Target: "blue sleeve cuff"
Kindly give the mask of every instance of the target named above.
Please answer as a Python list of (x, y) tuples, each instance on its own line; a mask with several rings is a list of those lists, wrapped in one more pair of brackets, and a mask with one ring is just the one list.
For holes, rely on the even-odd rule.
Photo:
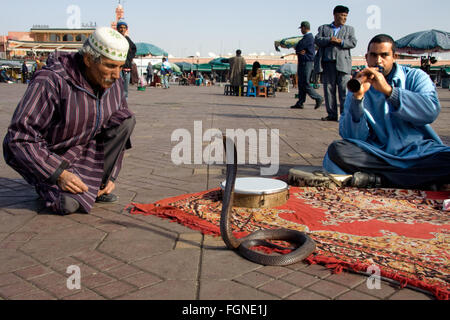
[(387, 102), (391, 105), (396, 109), (398, 109), (400, 106), (400, 93), (399, 88), (397, 88), (393, 87), (393, 90), (391, 95), (388, 99), (387, 97)]
[(360, 100), (355, 99), (352, 95), (350, 109), (353, 122), (359, 123), (364, 114), (364, 102), (363, 104), (364, 99)]

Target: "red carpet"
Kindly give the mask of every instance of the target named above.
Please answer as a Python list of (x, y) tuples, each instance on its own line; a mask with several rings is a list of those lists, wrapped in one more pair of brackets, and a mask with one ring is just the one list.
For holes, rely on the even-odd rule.
[[(321, 188), (300, 188), (292, 187), (290, 192), (291, 196), (287, 204), (274, 209), (252, 209), (234, 208), (235, 222), (235, 233), (238, 238), (261, 228), (270, 229), (282, 227), (307, 232), (317, 244), (317, 251), (306, 260), (310, 263), (324, 265), (338, 273), (345, 269), (367, 272), (368, 266), (375, 265), (381, 270), (381, 276), (398, 281), (403, 286), (410, 285), (431, 292), (437, 299), (448, 300), (450, 291), (450, 224), (449, 213), (442, 210), (443, 199), (450, 198), (450, 192), (432, 192), (383, 189), (362, 190), (347, 188), (336, 190)], [(206, 234), (220, 235), (219, 227), (221, 208), (221, 191), (217, 189), (194, 194), (184, 195), (159, 201), (153, 204), (132, 204), (131, 214), (155, 215), (167, 218)]]

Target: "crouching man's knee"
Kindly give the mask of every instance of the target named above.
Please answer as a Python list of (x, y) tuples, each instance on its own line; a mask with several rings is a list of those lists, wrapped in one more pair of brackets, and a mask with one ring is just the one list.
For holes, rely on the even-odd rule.
[(120, 127), (121, 127), (121, 129), (128, 133), (132, 133), (136, 124), (136, 119), (134, 115), (133, 116), (124, 120)]
[(118, 126), (107, 129), (108, 134), (112, 136), (118, 135), (125, 136), (130, 136), (133, 131), (136, 124), (136, 119), (134, 115), (122, 121), (122, 123)]

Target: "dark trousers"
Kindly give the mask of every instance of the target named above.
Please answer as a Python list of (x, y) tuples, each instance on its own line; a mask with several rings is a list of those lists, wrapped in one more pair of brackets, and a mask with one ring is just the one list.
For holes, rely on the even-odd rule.
[(112, 178), (113, 170), (124, 151), (131, 148), (130, 138), (135, 126), (136, 122), (134, 115), (133, 117), (127, 119), (119, 126), (115, 127), (105, 130), (101, 133), (99, 138), (103, 141), (104, 145), (104, 174), (101, 189), (105, 187), (109, 180), (114, 180)]
[(152, 82), (152, 80), (153, 76), (151, 75), (147, 75), (146, 80), (149, 87)]
[(305, 103), (307, 94), (314, 100), (318, 100), (322, 99), (322, 98), (310, 84), (311, 78), (312, 73), (314, 68), (314, 62), (312, 61), (310, 62), (306, 62), (298, 64), (298, 81), (299, 99), (297, 104), (301, 105)]
[(351, 174), (358, 172), (372, 173), (382, 177), (382, 183), (384, 187), (410, 188), (426, 188), (432, 185), (440, 185), (450, 183), (450, 152), (443, 152), (424, 158), (411, 168), (398, 168), (391, 165), (382, 159), (372, 154), (367, 152), (351, 142), (342, 140), (333, 142), (328, 149), (328, 155), (330, 159), (343, 170)]
[(351, 77), (350, 75), (336, 70), (336, 62), (323, 62), (322, 64), (323, 68), (322, 79), (324, 90), (325, 102), (328, 115), (332, 117), (337, 118), (338, 116), (337, 97), (336, 89), (337, 89), (339, 96), (340, 111), (339, 114), (343, 113), (345, 101), (347, 93), (347, 84)]
[(239, 91), (241, 87), (239, 86), (231, 86), (231, 89), (232, 95), (237, 96), (239, 96)]

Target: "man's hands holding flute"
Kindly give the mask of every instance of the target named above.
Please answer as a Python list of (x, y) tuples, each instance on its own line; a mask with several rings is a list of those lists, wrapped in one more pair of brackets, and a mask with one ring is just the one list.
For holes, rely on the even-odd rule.
[(361, 89), (357, 92), (354, 93), (354, 98), (358, 100), (362, 100), (366, 92), (373, 86), (374, 89), (386, 95), (386, 97), (390, 97), (392, 93), (393, 89), (387, 82), (384, 74), (379, 71), (379, 68), (375, 67), (366, 68), (357, 74), (355, 78), (361, 82)]

